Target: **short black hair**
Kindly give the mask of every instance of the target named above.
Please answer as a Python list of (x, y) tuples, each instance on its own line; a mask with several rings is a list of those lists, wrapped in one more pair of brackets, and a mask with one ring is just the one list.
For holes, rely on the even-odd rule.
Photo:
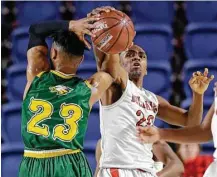
[(79, 39), (77, 35), (73, 32), (67, 31), (58, 31), (52, 35), (53, 41), (54, 42), (58, 45), (62, 47), (64, 51), (65, 52), (72, 55), (77, 56), (82, 56), (84, 54), (85, 46), (84, 42)]

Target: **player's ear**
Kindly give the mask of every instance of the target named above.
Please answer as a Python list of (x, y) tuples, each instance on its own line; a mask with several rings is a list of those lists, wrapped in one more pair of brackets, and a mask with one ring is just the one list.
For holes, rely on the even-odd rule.
[(144, 75), (146, 76), (148, 74), (147, 67), (145, 69)]
[(55, 60), (57, 57), (57, 50), (56, 49), (52, 47), (51, 50), (51, 51), (50, 55), (52, 60)]

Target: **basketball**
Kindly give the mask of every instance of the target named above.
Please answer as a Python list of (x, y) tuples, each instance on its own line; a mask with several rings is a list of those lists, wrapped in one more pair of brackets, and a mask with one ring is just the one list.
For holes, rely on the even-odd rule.
[(134, 25), (130, 18), (124, 13), (119, 11), (111, 11), (107, 13), (104, 12), (100, 14), (100, 19), (96, 24), (96, 28), (92, 32), (97, 36), (91, 39), (97, 48), (105, 53), (112, 54), (116, 54), (126, 50), (126, 49), (130, 47), (134, 38), (135, 34)]

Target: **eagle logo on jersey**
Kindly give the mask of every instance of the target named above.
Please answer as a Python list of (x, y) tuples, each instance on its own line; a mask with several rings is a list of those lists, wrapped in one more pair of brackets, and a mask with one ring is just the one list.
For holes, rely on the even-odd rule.
[(56, 85), (58, 86), (50, 87), (49, 88), (51, 92), (56, 92), (58, 96), (59, 95), (66, 95), (72, 91), (73, 89), (66, 86), (60, 85)]

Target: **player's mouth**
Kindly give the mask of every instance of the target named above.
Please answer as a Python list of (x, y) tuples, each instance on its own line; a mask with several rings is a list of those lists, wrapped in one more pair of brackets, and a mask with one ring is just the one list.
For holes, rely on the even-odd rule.
[(140, 68), (141, 66), (142, 65), (138, 62), (134, 62), (133, 65), (134, 68)]

